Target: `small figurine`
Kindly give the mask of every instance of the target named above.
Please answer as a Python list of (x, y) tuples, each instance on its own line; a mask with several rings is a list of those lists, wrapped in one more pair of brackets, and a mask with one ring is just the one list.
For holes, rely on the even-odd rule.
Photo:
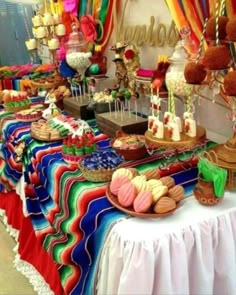
[(116, 54), (114, 59), (113, 62), (115, 62), (116, 66), (116, 70), (115, 75), (117, 82), (119, 89), (123, 83), (123, 87), (126, 88), (128, 87), (128, 82), (129, 84), (127, 69), (124, 62), (123, 58), (118, 54)]
[(129, 82), (128, 86), (131, 92), (134, 93), (135, 91), (135, 83), (136, 73), (138, 69), (140, 66), (139, 54), (139, 50), (133, 45), (131, 45), (130, 48), (125, 51), (124, 55), (124, 59), (125, 65), (127, 69), (127, 74)]
[(22, 162), (22, 158), (24, 150), (26, 145), (25, 146), (25, 142), (21, 141), (17, 144), (17, 145), (15, 149), (15, 155), (16, 153), (15, 160), (17, 163)]

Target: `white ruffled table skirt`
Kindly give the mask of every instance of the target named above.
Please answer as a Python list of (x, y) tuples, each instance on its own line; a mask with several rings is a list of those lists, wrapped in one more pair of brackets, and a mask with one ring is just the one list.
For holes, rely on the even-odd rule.
[(171, 216), (155, 220), (134, 218), (126, 219), (119, 222), (113, 227), (105, 243), (100, 262), (97, 281), (97, 294), (101, 295), (112, 294), (140, 294), (144, 295), (151, 294), (159, 295), (178, 294), (182, 295), (186, 294), (229, 295), (236, 294), (236, 192), (226, 192), (225, 196), (221, 203), (213, 207), (206, 207), (199, 204), (193, 196), (184, 200), (180, 208)]

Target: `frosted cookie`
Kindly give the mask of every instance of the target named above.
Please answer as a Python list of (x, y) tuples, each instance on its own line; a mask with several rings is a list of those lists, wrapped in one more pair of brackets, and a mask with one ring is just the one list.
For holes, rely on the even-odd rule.
[(155, 203), (162, 197), (167, 195), (168, 191), (168, 187), (163, 185), (162, 185), (160, 186), (159, 186), (152, 190), (153, 199), (153, 203)]
[(133, 203), (137, 195), (137, 191), (135, 185), (131, 182), (124, 184), (120, 187), (118, 194), (118, 200), (120, 204), (124, 207), (128, 207), (132, 206)]
[(168, 193), (168, 197), (169, 197), (177, 202), (181, 201), (184, 197), (184, 188), (180, 185), (176, 185), (170, 189)]
[(122, 185), (130, 182), (129, 178), (127, 176), (121, 175), (119, 176), (118, 176), (113, 179), (112, 180), (110, 185), (110, 189), (111, 193), (117, 196), (118, 196), (119, 189), (120, 189)]
[(135, 199), (133, 204), (134, 210), (134, 211), (139, 213), (143, 213), (147, 212), (150, 208), (152, 204), (152, 195), (150, 191), (143, 191), (139, 193)]
[(158, 169), (150, 169), (142, 173), (142, 175), (145, 175), (147, 180), (156, 179), (160, 179), (160, 174)]
[(172, 188), (175, 184), (175, 182), (174, 178), (170, 177), (171, 176), (168, 176), (160, 178), (160, 180), (163, 184), (164, 185), (168, 187), (168, 189)]
[(155, 204), (154, 209), (155, 212), (161, 214), (166, 213), (175, 209), (176, 207), (176, 202), (172, 199), (168, 197), (164, 196), (166, 197), (163, 197)]
[(149, 182), (148, 183), (151, 189), (151, 191), (155, 189), (156, 187), (163, 186), (163, 184), (160, 180), (152, 179), (147, 181)]
[(133, 178), (133, 174), (132, 173), (129, 169), (125, 168), (118, 168), (112, 175), (112, 179), (118, 176), (122, 176), (120, 175), (126, 176), (131, 180)]

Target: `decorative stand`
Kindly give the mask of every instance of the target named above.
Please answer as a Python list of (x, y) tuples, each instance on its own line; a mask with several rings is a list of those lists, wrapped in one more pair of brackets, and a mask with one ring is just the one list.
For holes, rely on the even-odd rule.
[(205, 140), (206, 138), (206, 132), (204, 128), (198, 125), (197, 129), (197, 133), (196, 137), (190, 137), (186, 135), (183, 133), (181, 133), (180, 138), (181, 136), (180, 141), (175, 141), (171, 140), (169, 136), (168, 136), (166, 131), (163, 139), (157, 139), (157, 138), (153, 136), (152, 132), (148, 131), (145, 132), (145, 140), (148, 145), (151, 145), (156, 148), (164, 148), (168, 149), (181, 148), (190, 148), (194, 147), (197, 143)]
[(64, 110), (76, 118), (80, 118), (84, 120), (94, 119), (94, 112), (90, 110), (87, 109), (89, 102), (89, 97), (87, 96), (85, 96), (81, 101), (79, 100), (75, 97), (64, 98), (63, 102), (64, 104)]
[(148, 123), (146, 118), (143, 118), (130, 113), (126, 111), (124, 112), (123, 113), (121, 117), (118, 111), (117, 117), (114, 112), (105, 113), (97, 114), (96, 115), (97, 124), (99, 129), (106, 134), (111, 137), (115, 137), (116, 135), (116, 131), (121, 130), (126, 133), (129, 134), (144, 134), (144, 133), (147, 129), (147, 127)]

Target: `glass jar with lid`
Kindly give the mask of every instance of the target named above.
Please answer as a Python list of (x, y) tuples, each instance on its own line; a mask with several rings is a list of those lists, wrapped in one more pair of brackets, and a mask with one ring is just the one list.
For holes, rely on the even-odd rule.
[(191, 90), (191, 86), (186, 83), (184, 75), (184, 71), (186, 64), (190, 61), (195, 59), (196, 53), (196, 48), (195, 44), (191, 41), (190, 36), (190, 31), (186, 26), (180, 31), (182, 40), (178, 41), (176, 46), (172, 55), (168, 60), (171, 63), (167, 71), (165, 80), (166, 82), (167, 89), (172, 91), (175, 96), (181, 97), (186, 96), (189, 91)]
[(91, 53), (88, 49), (88, 43), (84, 38), (82, 32), (78, 30), (76, 23), (72, 23), (72, 31), (70, 35), (69, 34), (69, 39), (67, 43), (65, 44), (66, 52), (66, 61), (69, 66), (74, 69), (81, 75), (83, 75), (88, 66), (89, 66), (90, 62), (89, 58), (91, 57)]

